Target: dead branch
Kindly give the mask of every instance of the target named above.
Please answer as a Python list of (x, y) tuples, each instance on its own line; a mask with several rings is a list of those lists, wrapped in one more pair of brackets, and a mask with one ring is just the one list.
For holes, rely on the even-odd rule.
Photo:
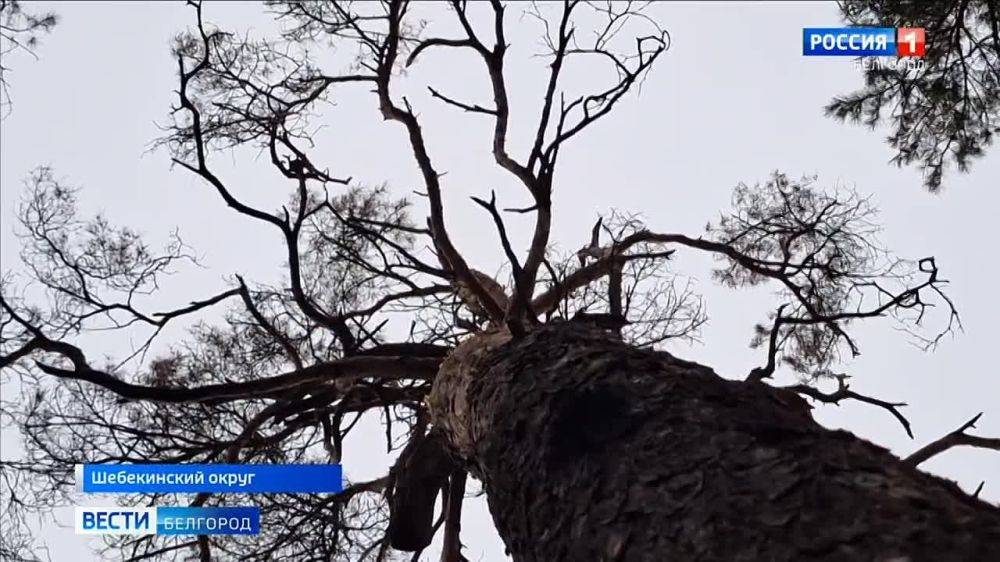
[(445, 510), (445, 518), (444, 536), (442, 549), (441, 562), (463, 562), (464, 558), (461, 553), (462, 544), (460, 536), (461, 530), (461, 513), (465, 490), (467, 474), (464, 469), (458, 469), (452, 473), (448, 486), (447, 503)]
[(842, 400), (851, 399), (870, 404), (886, 409), (900, 422), (909, 437), (913, 438), (910, 422), (902, 414), (898, 408), (907, 405), (903, 403), (894, 403), (859, 394), (850, 389), (845, 375), (837, 375), (838, 389), (831, 393), (825, 393), (813, 387), (803, 384), (788, 386), (783, 388), (812, 398), (820, 402), (838, 405)]
[(916, 467), (934, 456), (944, 452), (951, 448), (959, 446), (968, 446), (995, 450), (1000, 451), (1000, 438), (988, 438), (967, 434), (967, 430), (975, 428), (975, 424), (984, 413), (981, 412), (954, 431), (924, 446), (904, 459), (906, 463)]

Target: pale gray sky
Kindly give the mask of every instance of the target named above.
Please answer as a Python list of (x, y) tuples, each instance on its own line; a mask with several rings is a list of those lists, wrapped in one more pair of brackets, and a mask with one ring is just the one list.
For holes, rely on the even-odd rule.
[[(613, 208), (642, 212), (653, 230), (697, 233), (727, 205), (734, 184), (762, 180), (775, 168), (793, 175), (818, 174), (820, 183), (852, 185), (878, 202), (887, 246), (906, 258), (935, 255), (962, 315), (965, 331), (930, 355), (917, 350), (887, 321), (873, 321), (856, 329), (863, 355), (843, 366), (859, 392), (904, 402), (917, 439), (911, 441), (887, 411), (863, 405), (817, 406), (816, 417), (827, 426), (846, 428), (903, 456), (985, 410), (978, 432), (1000, 436), (1000, 390), (995, 365), (998, 266), (994, 257), (997, 210), (1000, 206), (1000, 156), (994, 150), (967, 175), (951, 175), (941, 196), (924, 193), (917, 170), (891, 168), (883, 134), (826, 120), (821, 109), (831, 96), (859, 87), (862, 76), (849, 59), (802, 58), (801, 28), (840, 25), (834, 3), (685, 3), (656, 5), (657, 19), (671, 32), (672, 47), (645, 81), (640, 95), (630, 95), (611, 116), (564, 150), (555, 186), (553, 240), (570, 249), (583, 244), (598, 213)], [(192, 12), (180, 3), (31, 3), (33, 9), (58, 11), (63, 20), (38, 50), (39, 61), (21, 57), (10, 63), (14, 109), (3, 122), (0, 176), (0, 255), (4, 270), (17, 269), (18, 242), (11, 232), (22, 179), (36, 166), (49, 163), (67, 183), (82, 186), (81, 205), (86, 214), (101, 210), (114, 220), (139, 229), (157, 243), (176, 228), (209, 267), (172, 276), (156, 300), (163, 308), (213, 293), (223, 286), (223, 276), (239, 272), (258, 282), (281, 275), (281, 241), (274, 231), (230, 212), (206, 186), (183, 170), (171, 170), (165, 152), (144, 153), (175, 100), (176, 64), (167, 48), (171, 37), (191, 23)], [(446, 107), (428, 97), (422, 85), (429, 82), (462, 99), (488, 100), (488, 88), (480, 62), (458, 52), (429, 52), (401, 83), (421, 116), (433, 159), (445, 176), (446, 216), (454, 241), (476, 268), (493, 272), (502, 258), (492, 229), (483, 229), (485, 215), (467, 199), (495, 188), (504, 206), (522, 206), (526, 195), (492, 164), (488, 121)], [(338, 90), (336, 105), (324, 119), (317, 148), (334, 172), (370, 183), (388, 182), (401, 195), (420, 185), (402, 127), (382, 121), (372, 96), (364, 88)], [(731, 291), (712, 284), (704, 256), (679, 255), (674, 267), (697, 278), (711, 317), (699, 345), (671, 348), (676, 354), (710, 365), (725, 376), (740, 377), (762, 360), (760, 352), (748, 349), (752, 325), (775, 306), (768, 291)], [(527, 56), (537, 51), (537, 25), (512, 8), (509, 21), (512, 142), (522, 141), (536, 115), (543, 61)], [(1000, 455), (983, 450), (953, 450), (926, 463), (926, 469), (956, 480), (968, 491), (987, 479), (982, 497), (1000, 500)], [(254, 162), (241, 155), (213, 157), (219, 173), (244, 199), (270, 209), (286, 200), (285, 184), (267, 182), (266, 162)], [(506, 560), (482, 498), (466, 503), (463, 537), (470, 560)], [(268, 25), (257, 3), (208, 4), (205, 18), (229, 29)], [(88, 560), (87, 539), (73, 534), (68, 510), (62, 520), (70, 527), (47, 526), (43, 533), (55, 560)], [(387, 464), (379, 449), (358, 442), (345, 459), (345, 472), (356, 477), (375, 474)], [(124, 354), (129, 342), (104, 339), (92, 353)], [(591, 85), (586, 70), (569, 73), (567, 84)], [(19, 447), (4, 431), (5, 455)]]

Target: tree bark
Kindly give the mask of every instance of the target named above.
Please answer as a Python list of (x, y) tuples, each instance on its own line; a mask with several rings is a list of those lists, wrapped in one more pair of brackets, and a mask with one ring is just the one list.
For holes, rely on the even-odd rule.
[(513, 342), (503, 333), (487, 334), (460, 346), (440, 370), (430, 401), (433, 423), (474, 476), (482, 480), (497, 529), (515, 562), (715, 560), (995, 560), (1000, 554), (1000, 509), (966, 495), (953, 483), (909, 467), (891, 453), (848, 432), (824, 429), (811, 418), (809, 406), (798, 395), (756, 382), (739, 382), (721, 379), (711, 369), (664, 353), (632, 348), (607, 331), (568, 322), (542, 327)]

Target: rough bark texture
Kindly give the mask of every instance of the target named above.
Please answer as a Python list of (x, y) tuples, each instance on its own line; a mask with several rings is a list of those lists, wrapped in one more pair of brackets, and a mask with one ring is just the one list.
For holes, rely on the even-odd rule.
[(461, 347), (442, 369), (431, 400), (432, 416), (474, 475), (483, 481), (497, 528), (515, 562), (715, 560), (997, 560), (1000, 555), (1000, 510), (963, 493), (955, 484), (911, 468), (884, 449), (844, 431), (825, 430), (812, 420), (808, 405), (797, 396), (762, 384), (724, 380), (706, 367), (662, 353), (632, 349), (607, 331), (565, 323), (539, 329), (514, 343), (497, 334)]

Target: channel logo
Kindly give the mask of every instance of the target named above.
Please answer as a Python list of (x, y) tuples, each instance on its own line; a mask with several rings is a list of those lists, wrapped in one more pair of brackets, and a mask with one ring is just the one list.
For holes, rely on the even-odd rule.
[(154, 534), (167, 535), (257, 535), (260, 528), (260, 509), (254, 506), (238, 507), (190, 507), (168, 506), (137, 508), (115, 506), (111, 507), (76, 507), (74, 521), (75, 533), (87, 535), (150, 535)]
[(75, 534), (109, 534), (132, 535), (145, 535), (156, 534), (156, 508), (95, 507), (75, 507)]
[(803, 28), (802, 56), (831, 56), (876, 57), (886, 56), (923, 58), (925, 51), (925, 34), (923, 28), (883, 28), (850, 27), (846, 28)]

